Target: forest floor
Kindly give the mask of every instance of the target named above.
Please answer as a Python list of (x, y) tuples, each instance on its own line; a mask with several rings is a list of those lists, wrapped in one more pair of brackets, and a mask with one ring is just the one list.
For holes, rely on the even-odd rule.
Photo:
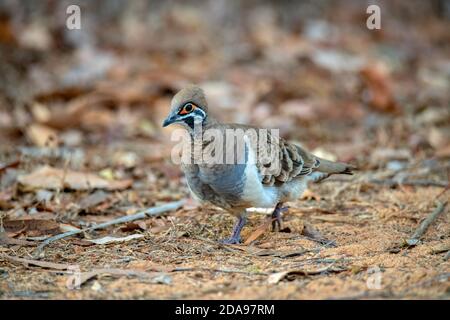
[[(365, 8), (354, 6), (345, 8), (328, 20), (300, 20), (301, 28), (288, 28), (279, 22), (275, 10), (263, 8), (241, 20), (252, 25), (231, 24), (228, 41), (219, 42), (218, 34), (204, 12), (175, 6), (158, 15), (158, 27), (147, 29), (137, 22), (139, 8), (106, 30), (97, 26), (98, 43), (57, 33), (47, 18), (32, 24), (13, 23), (0, 14), (0, 68), (0, 299), (425, 299), (448, 299), (450, 295), (450, 219), (449, 210), (450, 142), (448, 20), (425, 14), (426, 6), (400, 18), (384, 19), (382, 31), (369, 31), (365, 26)], [(318, 156), (353, 163), (360, 169), (352, 176), (334, 176), (310, 187), (302, 198), (288, 204), (281, 232), (272, 232), (266, 215), (252, 212), (242, 234), (244, 244), (223, 246), (217, 241), (229, 235), (235, 218), (217, 208), (199, 205), (190, 198), (181, 169), (171, 161), (173, 128), (160, 128), (174, 93), (192, 81), (206, 90), (211, 110), (220, 120), (280, 129), (282, 137), (300, 144)], [(88, 231), (84, 229), (179, 200), (185, 201), (178, 208), (156, 216)], [(38, 250), (46, 239), (71, 230), (78, 234), (56, 240)]]

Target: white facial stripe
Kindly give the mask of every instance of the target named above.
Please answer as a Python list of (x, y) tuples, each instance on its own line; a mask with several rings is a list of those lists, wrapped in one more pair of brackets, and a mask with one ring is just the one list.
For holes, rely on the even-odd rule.
[[(198, 108), (192, 112), (188, 114), (179, 116), (179, 119), (182, 120), (189, 117), (195, 117), (193, 118), (204, 120), (202, 119), (206, 118), (206, 114), (202, 109)], [(199, 114), (197, 113), (201, 113), (201, 115)]]
[(202, 109), (198, 108), (193, 112), (195, 113), (196, 112), (200, 112), (202, 115), (202, 119), (206, 118), (206, 114)]

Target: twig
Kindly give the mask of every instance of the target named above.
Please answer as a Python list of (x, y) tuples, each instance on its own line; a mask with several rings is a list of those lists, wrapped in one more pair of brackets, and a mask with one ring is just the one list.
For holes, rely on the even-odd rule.
[(390, 187), (401, 186), (399, 185), (417, 186), (421, 186), (425, 187), (430, 186), (440, 187), (444, 187), (444, 188), (449, 186), (449, 183), (444, 181), (440, 181), (424, 180), (423, 179), (419, 180), (399, 181), (392, 179), (370, 179), (366, 182), (370, 183), (375, 184), (385, 185)]
[(87, 228), (78, 230), (70, 231), (48, 238), (37, 247), (33, 254), (36, 259), (40, 254), (45, 246), (55, 241), (78, 234), (99, 229), (103, 229), (110, 226), (118, 224), (130, 222), (135, 220), (142, 219), (148, 217), (154, 217), (160, 215), (165, 212), (175, 210), (181, 207), (185, 202), (185, 200), (181, 200), (162, 205), (157, 207), (153, 207), (148, 209), (129, 216), (125, 216), (103, 223)]
[(35, 260), (27, 259), (11, 256), (5, 254), (0, 256), (8, 260), (19, 263), (23, 264), (26, 267), (32, 266), (32, 265), (44, 268), (47, 268), (61, 270), (66, 270), (68, 269), (70, 265), (66, 264), (55, 263), (51, 262)]
[(4, 165), (0, 165), (0, 175), (4, 173), (3, 172), (10, 168), (15, 168), (19, 166), (21, 162), (19, 161), (21, 160), (15, 160), (15, 161), (8, 163)]
[(444, 210), (445, 206), (446, 206), (447, 202), (440, 202), (438, 201), (435, 209), (419, 226), (415, 231), (413, 234), (411, 238), (406, 241), (409, 246), (414, 246), (418, 244), (419, 240), (429, 227), (437, 218)]
[(229, 273), (233, 273), (251, 275), (268, 275), (267, 273), (263, 272), (250, 272), (238, 270), (228, 269), (222, 269), (199, 267), (179, 267), (181, 268), (176, 268), (171, 270), (171, 272), (176, 272), (197, 271), (207, 271), (212, 272)]

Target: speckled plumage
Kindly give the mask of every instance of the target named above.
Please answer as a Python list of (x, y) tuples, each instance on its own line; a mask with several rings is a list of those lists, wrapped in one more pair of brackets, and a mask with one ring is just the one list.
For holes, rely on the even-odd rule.
[[(297, 199), (306, 188), (308, 182), (321, 180), (332, 174), (352, 174), (353, 167), (347, 164), (328, 161), (317, 157), (303, 149), (299, 146), (288, 142), (281, 138), (267, 136), (270, 147), (277, 148), (279, 165), (268, 174), (264, 169), (268, 163), (263, 164), (259, 161), (256, 142), (244, 137), (245, 157), (243, 162), (232, 164), (219, 164), (197, 163), (183, 164), (182, 169), (185, 174), (188, 185), (194, 196), (202, 202), (207, 202), (222, 208), (239, 217), (245, 216), (245, 209), (252, 207), (262, 207), (271, 208), (280, 203)], [(237, 124), (223, 124), (215, 120), (208, 112), (207, 100), (201, 88), (194, 86), (190, 86), (177, 93), (172, 100), (170, 114), (163, 125), (167, 125), (175, 122), (183, 124), (191, 135), (194, 145), (199, 144), (204, 147), (209, 143), (203, 139), (202, 134), (210, 129), (214, 129), (223, 134), (225, 142), (225, 130), (230, 129), (238, 129), (247, 130), (256, 128), (249, 126)], [(182, 107), (192, 102), (196, 108), (187, 115), (181, 115)], [(201, 132), (193, 131), (193, 121), (202, 122)], [(241, 218), (237, 224), (243, 224)], [(239, 237), (240, 228), (237, 232)]]

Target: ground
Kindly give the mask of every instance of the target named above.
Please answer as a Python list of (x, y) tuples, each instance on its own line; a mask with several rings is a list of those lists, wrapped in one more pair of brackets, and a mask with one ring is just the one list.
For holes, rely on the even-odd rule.
[[(70, 275), (55, 269), (29, 266), (2, 258), (1, 267), (3, 280), (0, 289), (4, 298), (124, 299), (299, 299), (382, 298), (448, 298), (449, 290), (448, 276), (450, 263), (443, 258), (449, 249), (448, 232), (450, 223), (448, 213), (439, 218), (418, 246), (410, 247), (404, 244), (420, 221), (435, 209), (432, 198), (440, 194), (439, 188), (433, 188), (425, 195), (421, 189), (404, 190), (373, 187), (361, 192), (361, 185), (340, 181), (325, 182), (313, 188), (320, 200), (294, 201), (284, 219), (284, 231), (288, 228), (290, 232), (266, 232), (251, 245), (222, 246), (216, 240), (228, 234), (234, 222), (233, 218), (216, 209), (206, 208), (184, 209), (160, 218), (144, 220), (148, 225), (162, 226), (160, 230), (140, 232), (146, 237), (120, 244), (88, 245), (74, 239), (61, 240), (47, 247), (41, 260), (68, 265), (77, 265), (82, 272), (107, 268), (96, 277), (82, 284), (79, 290), (69, 290), (67, 286)], [(305, 224), (312, 226), (325, 237), (336, 242), (335, 247), (318, 243), (303, 235)], [(260, 225), (266, 221), (266, 216), (251, 213), (248, 226), (243, 231), (244, 241)], [(17, 245), (2, 248), (2, 253), (30, 259), (33, 249)], [(276, 283), (270, 283), (270, 275), (282, 271), (293, 271)], [(344, 185), (348, 187), (335, 202), (329, 200), (329, 195)], [(97, 232), (89, 235), (96, 238), (108, 234), (123, 235), (112, 228), (107, 232)], [(109, 268), (127, 270), (128, 275), (108, 275)], [(131, 271), (143, 271), (142, 275), (132, 275)]]
[[(283, 2), (240, 3), (215, 1), (216, 5), (162, 4), (149, 8), (145, 2), (134, 1), (129, 3), (81, 1), (85, 24), (81, 31), (66, 30), (58, 12), (66, 12), (60, 3), (41, 8), (37, 1), (19, 5), (13, 2), (0, 6), (0, 229), (0, 299), (450, 299), (450, 217), (448, 208), (450, 157), (450, 93), (448, 13), (440, 1), (382, 2), (382, 30), (369, 30), (366, 26), (367, 14), (363, 2), (303, 1), (293, 6)], [(190, 196), (181, 169), (171, 158), (174, 128), (160, 127), (169, 110), (172, 96), (192, 81), (203, 87), (207, 95), (211, 110), (219, 120), (279, 129), (282, 136), (323, 158), (347, 162), (359, 167), (353, 176), (333, 176), (318, 184), (312, 184), (302, 198), (287, 204), (281, 232), (271, 232), (268, 217), (260, 211), (249, 213), (249, 221), (242, 233), (243, 245), (222, 245), (217, 241), (230, 235), (235, 219), (221, 209), (197, 204)], [(97, 228), (98, 224), (110, 222), (179, 200), (179, 207), (154, 216)], [(44, 244), (46, 239), (70, 231), (78, 233)]]

